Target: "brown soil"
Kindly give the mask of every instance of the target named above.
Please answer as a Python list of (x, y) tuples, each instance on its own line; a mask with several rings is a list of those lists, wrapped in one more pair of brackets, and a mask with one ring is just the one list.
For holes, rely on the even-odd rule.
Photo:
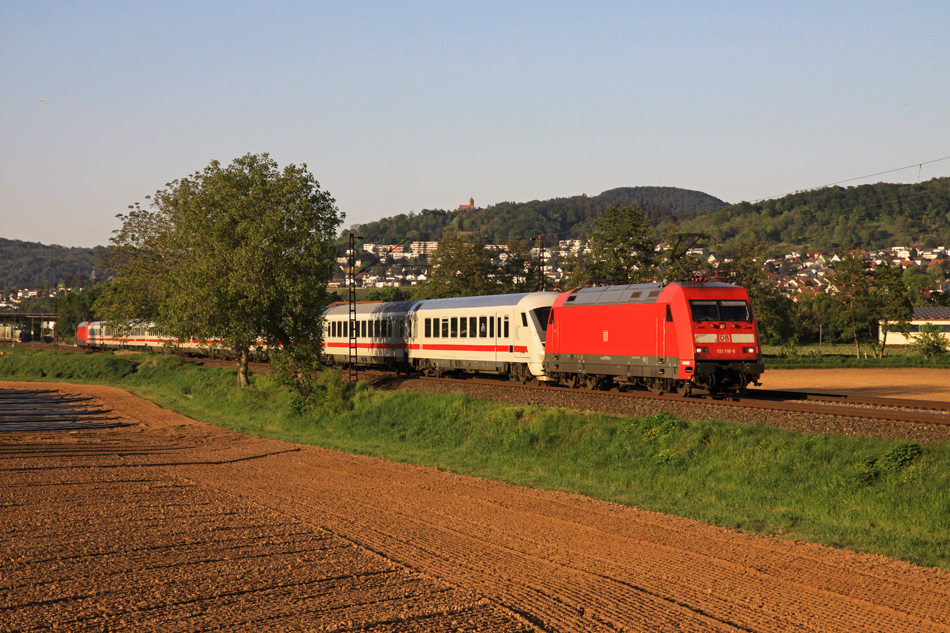
[(0, 434), (0, 507), (4, 536), (0, 550), (0, 630), (231, 630), (588, 631), (950, 631), (950, 572), (810, 544), (756, 536), (569, 494), (534, 490), (376, 459), (234, 434), (166, 411), (116, 388), (58, 385), (64, 392), (93, 394), (132, 426), (107, 430)]
[(839, 393), (869, 397), (884, 397), (923, 400), (950, 401), (950, 369), (896, 368), (888, 369), (796, 370), (767, 370), (762, 377), (762, 388), (768, 389), (812, 391), (826, 393)]

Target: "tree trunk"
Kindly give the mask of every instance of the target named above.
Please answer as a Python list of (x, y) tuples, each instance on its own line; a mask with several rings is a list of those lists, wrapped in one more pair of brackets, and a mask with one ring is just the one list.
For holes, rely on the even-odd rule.
[(240, 349), (238, 364), (238, 375), (237, 373), (238, 386), (241, 388), (248, 386), (249, 382), (248, 377), (248, 369), (249, 353), (247, 348)]

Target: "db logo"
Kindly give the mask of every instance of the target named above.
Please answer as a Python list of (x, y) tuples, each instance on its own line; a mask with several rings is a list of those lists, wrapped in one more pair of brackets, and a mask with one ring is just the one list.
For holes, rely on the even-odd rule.
[(603, 340), (604, 342), (608, 342), (608, 332), (609, 331), (605, 330), (603, 332)]
[(731, 342), (731, 336), (728, 334), (719, 334), (718, 337), (719, 342), (723, 343), (727, 343)]

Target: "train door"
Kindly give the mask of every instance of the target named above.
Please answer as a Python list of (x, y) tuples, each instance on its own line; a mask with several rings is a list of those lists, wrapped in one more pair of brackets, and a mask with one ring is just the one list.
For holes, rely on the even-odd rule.
[(512, 349), (514, 356), (515, 362), (520, 362), (527, 363), (530, 359), (528, 352), (530, 345), (531, 330), (528, 322), (529, 317), (526, 311), (517, 311), (514, 316)]
[(655, 355), (657, 364), (662, 366), (666, 364), (667, 347), (667, 312), (670, 310), (668, 304), (656, 304), (657, 309), (656, 314), (656, 348)]
[(510, 323), (508, 314), (497, 311), (491, 319), (490, 332), (495, 352), (493, 357), (497, 368), (506, 363), (511, 362), (511, 357), (510, 353), (512, 342), (510, 339)]

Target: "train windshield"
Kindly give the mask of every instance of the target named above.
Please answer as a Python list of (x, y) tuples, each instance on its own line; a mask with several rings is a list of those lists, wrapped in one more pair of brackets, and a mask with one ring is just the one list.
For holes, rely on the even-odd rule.
[(546, 338), (546, 334), (551, 308), (549, 307), (542, 307), (530, 311), (531, 316), (542, 343), (544, 343)]
[(747, 302), (743, 300), (690, 300), (690, 306), (694, 322), (717, 321), (747, 322), (751, 321), (751, 313)]

